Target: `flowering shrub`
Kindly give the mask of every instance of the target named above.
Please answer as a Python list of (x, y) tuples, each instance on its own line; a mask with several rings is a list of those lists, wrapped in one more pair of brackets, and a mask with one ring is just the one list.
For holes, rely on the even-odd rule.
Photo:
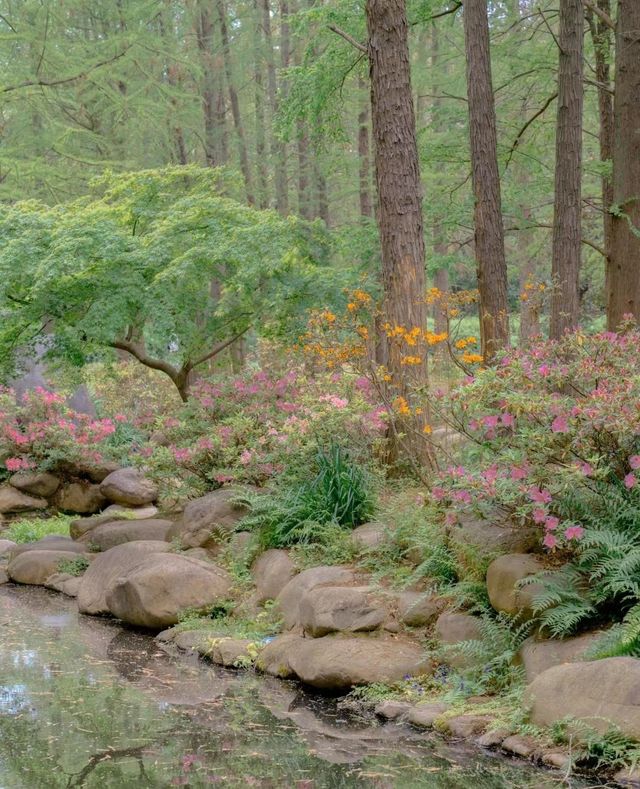
[(585, 524), (581, 522), (575, 496), (596, 496), (606, 501), (608, 495), (633, 491), (640, 481), (640, 377), (637, 371), (637, 350), (640, 345), (640, 333), (634, 330), (624, 334), (603, 333), (589, 337), (577, 332), (558, 342), (539, 343), (533, 350), (508, 352), (496, 368), (484, 370), (464, 381), (450, 396), (439, 399), (443, 417), (469, 437), (478, 459), (471, 469), (461, 465), (448, 467), (432, 490), (432, 497), (440, 503), (446, 521), (455, 523), (461, 510), (473, 509), (486, 512), (498, 506), (508, 509), (518, 521), (539, 524), (544, 545), (549, 551), (574, 547), (586, 536)]
[(5, 473), (29, 470), (47, 470), (80, 463), (97, 463), (116, 456), (115, 447), (120, 426), (127, 418), (118, 414), (112, 419), (94, 419), (85, 414), (75, 412), (66, 405), (64, 396), (39, 387), (26, 393), (18, 402), (12, 389), (3, 388), (0, 392), (0, 455), (3, 459), (2, 466)]
[(171, 415), (160, 417), (150, 441), (139, 451), (140, 462), (173, 494), (186, 495), (230, 483), (247, 483), (261, 485), (278, 475), (295, 476), (307, 467), (320, 446), (325, 446), (336, 440), (348, 447), (353, 460), (369, 465), (386, 428), (384, 409), (376, 404), (368, 380), (357, 376), (337, 373), (311, 377), (298, 368), (292, 368), (278, 376), (271, 376), (265, 371), (249, 372), (240, 377), (202, 380), (193, 384), (191, 401)]

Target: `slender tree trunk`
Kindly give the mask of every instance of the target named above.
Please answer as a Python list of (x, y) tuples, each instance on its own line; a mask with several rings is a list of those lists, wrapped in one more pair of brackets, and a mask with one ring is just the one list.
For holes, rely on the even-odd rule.
[[(172, 95), (170, 103), (172, 109), (171, 128), (171, 132), (173, 139), (175, 156), (179, 164), (186, 165), (188, 160), (183, 128), (175, 119), (178, 115), (177, 99)], [(180, 87), (180, 71), (178, 66), (165, 62), (163, 65), (163, 73), (167, 83), (171, 88)], [(161, 39), (168, 45), (167, 24), (166, 26), (165, 14), (171, 9), (166, 7), (158, 15), (159, 26)]]
[(552, 273), (553, 287), (551, 303), (550, 334), (551, 339), (560, 339), (566, 331), (574, 329), (578, 325), (580, 301), (579, 296), (579, 279), (581, 256), (581, 212), (583, 81), (583, 60), (584, 14), (581, 0), (560, 0), (559, 43), (558, 103), (556, 139), (555, 192), (552, 251)]
[[(613, 155), (614, 133), (613, 106), (613, 91), (611, 90), (610, 61), (612, 49), (611, 31), (601, 18), (596, 16), (591, 9), (585, 9), (595, 52), (596, 78), (598, 85), (599, 129), (600, 160), (607, 165), (612, 161)], [(602, 178), (603, 237), (606, 262), (605, 275), (605, 293), (608, 293), (608, 282), (611, 257), (611, 239), (613, 218), (609, 210), (613, 203), (613, 183), (610, 175), (604, 171)], [(611, 16), (610, 0), (598, 0), (598, 6), (607, 16)]]
[(613, 196), (613, 214), (611, 244), (611, 261), (608, 301), (608, 327), (616, 331), (626, 315), (631, 315), (640, 322), (640, 3), (636, 0), (619, 0), (616, 39), (615, 96), (614, 105)]
[(234, 76), (231, 61), (230, 45), (227, 24), (227, 14), (225, 0), (217, 0), (217, 6), (221, 37), (227, 87), (234, 125), (237, 139), (240, 168), (244, 180), (247, 202), (251, 205), (256, 205), (244, 131), (238, 96), (235, 86)]
[(317, 198), (317, 214), (325, 223), (329, 227), (331, 223), (329, 200), (329, 192), (327, 179), (322, 170), (317, 151), (313, 158), (313, 173)]
[(263, 58), (264, 50), (262, 16), (259, 0), (254, 0), (255, 25), (254, 34), (254, 72), (255, 94), (255, 120), (258, 202), (260, 208), (264, 209), (269, 206), (267, 153), (266, 148), (266, 120), (264, 96), (263, 69)]
[(213, 51), (214, 44), (213, 37), (213, 26), (210, 13), (210, 5), (208, 0), (199, 0), (196, 12), (195, 26), (196, 38), (202, 69), (202, 86), (201, 90), (204, 126), (204, 148), (206, 164), (212, 167), (228, 163), (228, 150), (226, 126), (226, 110), (222, 87), (220, 83), (220, 63), (216, 69)]
[[(277, 210), (283, 215), (287, 215), (289, 210), (287, 147), (284, 141), (278, 140), (276, 144), (276, 198)], [(289, 6), (287, 0), (280, 0), (279, 6), (280, 18), (280, 66), (285, 71), (290, 65), (290, 39), (289, 16)], [(286, 77), (281, 80), (279, 92), (280, 96), (273, 110), (277, 111), (280, 101), (286, 101), (288, 94), (288, 83)]]
[(464, 19), (472, 176), (475, 203), (474, 216), (476, 265), (480, 303), (480, 328), (482, 353), (486, 362), (491, 362), (499, 350), (509, 345), (509, 320), (507, 296), (507, 277), (501, 202), (500, 178), (497, 157), (497, 137), (495, 108), (492, 84), (487, 0), (464, 0)]
[[(416, 137), (415, 116), (411, 87), (406, 8), (405, 0), (367, 0), (366, 7), (375, 165), (378, 194), (378, 220), (381, 242), (384, 297), (384, 317), (393, 328), (400, 327), (407, 331), (417, 328), (421, 332), (426, 329), (425, 280), (425, 253), (422, 210), (422, 195)], [(389, 346), (388, 367), (395, 391), (409, 402), (412, 391), (426, 388), (428, 381), (426, 353), (424, 343), (408, 350), (401, 343), (391, 342)], [(405, 423), (415, 429), (424, 423), (424, 417), (409, 416), (405, 411)], [(405, 365), (403, 361), (410, 350), (420, 354), (418, 364)]]
[[(359, 167), (359, 188), (360, 216), (373, 218), (373, 208), (371, 190), (370, 132), (369, 127), (369, 101), (363, 99), (358, 117), (358, 145)], [(361, 77), (358, 82), (359, 93), (364, 94), (366, 87), (365, 80)]]

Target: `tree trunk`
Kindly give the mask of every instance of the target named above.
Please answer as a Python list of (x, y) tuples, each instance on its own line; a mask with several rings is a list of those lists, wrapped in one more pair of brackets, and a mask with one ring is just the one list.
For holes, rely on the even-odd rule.
[[(363, 100), (358, 117), (358, 144), (359, 166), (359, 188), (360, 216), (373, 218), (373, 207), (371, 193), (370, 133), (369, 128), (369, 105), (368, 101)], [(363, 94), (366, 88), (365, 80), (361, 77), (358, 82), (359, 92)]]
[[(610, 68), (610, 61), (612, 49), (611, 30), (606, 24), (588, 8), (586, 13), (595, 52), (596, 78), (598, 85), (599, 129), (600, 158), (602, 163), (609, 164), (613, 157), (614, 126), (613, 115), (613, 93), (611, 89)], [(605, 293), (608, 293), (608, 283), (611, 252), (612, 217), (610, 210), (613, 203), (613, 183), (610, 175), (604, 171), (602, 178), (603, 233), (605, 257)], [(598, 8), (610, 17), (611, 15), (610, 0), (598, 0)]]
[(553, 288), (551, 302), (550, 339), (560, 339), (566, 331), (574, 329), (578, 325), (579, 315), (579, 279), (581, 255), (581, 207), (583, 82), (583, 57), (584, 15), (581, 0), (560, 0), (559, 43), (558, 102), (556, 138), (555, 193), (552, 250), (552, 281)]
[(497, 137), (495, 108), (492, 84), (489, 31), (486, 0), (464, 0), (464, 21), (472, 176), (475, 205), (474, 211), (475, 253), (480, 304), (480, 330), (482, 355), (489, 364), (500, 349), (509, 345), (509, 320), (507, 296), (507, 277), (501, 202), (501, 192), (497, 156)]
[(317, 200), (317, 216), (323, 220), (328, 227), (331, 223), (329, 203), (329, 193), (327, 179), (323, 172), (319, 162), (318, 152), (316, 152), (313, 158), (313, 172), (316, 190)]
[[(407, 20), (405, 0), (367, 0), (366, 7), (375, 165), (379, 204), (378, 213), (382, 257), (383, 307), (384, 317), (393, 328), (400, 327), (408, 331), (415, 328), (423, 332), (426, 328), (425, 280), (425, 253), (422, 210), (422, 187), (420, 178), (413, 99), (411, 89)], [(420, 342), (415, 348), (405, 348), (401, 343), (390, 342), (388, 352), (388, 369), (391, 376), (391, 384), (397, 394), (409, 401), (412, 393), (426, 388), (428, 380), (425, 344)], [(414, 430), (424, 423), (424, 415), (417, 419), (405, 412), (405, 423)], [(402, 364), (407, 355), (419, 355), (420, 364)]]
[(255, 25), (254, 32), (254, 71), (255, 93), (255, 121), (257, 172), (258, 204), (262, 210), (269, 207), (268, 182), (268, 172), (266, 152), (266, 121), (264, 97), (263, 70), (263, 57), (264, 51), (262, 29), (262, 15), (259, 0), (254, 0)]
[(636, 0), (619, 0), (616, 36), (613, 173), (613, 212), (611, 247), (611, 262), (608, 301), (608, 328), (616, 331), (626, 315), (631, 315), (640, 322), (640, 3)]
[(238, 96), (235, 86), (230, 50), (227, 22), (227, 14), (225, 0), (217, 0), (217, 6), (222, 45), (222, 50), (229, 97), (233, 120), (237, 139), (240, 168), (244, 181), (247, 201), (249, 205), (255, 205), (255, 199), (245, 137)]
[(226, 130), (226, 109), (219, 78), (219, 69), (215, 68), (213, 50), (213, 25), (211, 20), (208, 0), (199, 0), (195, 22), (196, 38), (202, 69), (202, 98), (204, 129), (204, 148), (206, 164), (211, 167), (226, 164), (228, 160), (228, 150)]

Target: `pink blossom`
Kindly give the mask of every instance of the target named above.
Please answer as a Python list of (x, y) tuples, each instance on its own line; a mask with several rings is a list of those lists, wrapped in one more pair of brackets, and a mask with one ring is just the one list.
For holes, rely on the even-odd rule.
[(533, 486), (529, 488), (528, 494), (531, 501), (535, 503), (546, 504), (550, 503), (552, 499), (551, 495), (548, 490)]
[(578, 540), (581, 539), (584, 534), (584, 528), (578, 525), (576, 525), (567, 528), (564, 533), (566, 539), (570, 540), (574, 539)]
[(593, 475), (593, 469), (591, 465), (587, 462), (581, 462), (578, 467), (583, 475), (589, 477)]
[(452, 495), (453, 500), (466, 504), (470, 504), (472, 500), (470, 493), (466, 490), (458, 490), (460, 491), (455, 491)]
[(536, 524), (540, 524), (544, 523), (547, 516), (547, 512), (543, 509), (537, 508), (533, 510), (533, 519)]
[(25, 458), (14, 457), (6, 459), (5, 464), (7, 470), (14, 472), (22, 470), (26, 470), (34, 467), (33, 463)]
[(499, 422), (499, 416), (495, 415), (491, 415), (483, 417), (482, 421), (485, 427), (490, 428), (494, 428), (498, 426)]
[(558, 541), (555, 535), (551, 532), (547, 532), (543, 541), (543, 545), (547, 548), (552, 550), (557, 547)]
[(624, 484), (627, 489), (632, 489), (636, 485), (637, 479), (633, 473), (628, 473), (624, 478)]
[(548, 376), (551, 372), (551, 368), (546, 364), (542, 364), (538, 369), (538, 373), (544, 377)]
[(251, 462), (253, 457), (253, 453), (249, 450), (245, 449), (240, 455), (239, 462), (243, 465), (249, 465)]
[(501, 421), (504, 427), (513, 427), (515, 424), (515, 418), (512, 414), (508, 413), (504, 413), (501, 417)]
[(496, 465), (492, 465), (492, 466), (488, 468), (482, 473), (482, 477), (488, 485), (494, 485), (497, 479), (498, 475), (498, 469)]
[(544, 521), (545, 527), (548, 531), (553, 531), (557, 529), (559, 525), (559, 518), (552, 516), (547, 516)]
[(640, 468), (640, 455), (634, 455), (629, 458), (629, 464), (632, 469), (636, 470)]
[(442, 501), (446, 496), (446, 491), (441, 487), (437, 486), (431, 489), (431, 494), (435, 501)]
[(528, 475), (527, 469), (518, 466), (514, 466), (511, 471), (510, 475), (511, 479), (515, 481), (525, 479)]
[(116, 422), (123, 423), (128, 421), (126, 415), (125, 415), (121, 413), (118, 413), (114, 415), (114, 419)]
[(553, 421), (551, 427), (552, 432), (557, 433), (565, 433), (569, 432), (569, 426), (566, 417), (562, 416), (557, 416)]

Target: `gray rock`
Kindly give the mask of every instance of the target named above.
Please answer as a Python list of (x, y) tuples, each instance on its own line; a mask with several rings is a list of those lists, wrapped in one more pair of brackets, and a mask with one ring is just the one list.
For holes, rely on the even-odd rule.
[(60, 478), (53, 474), (46, 472), (32, 472), (24, 471), (13, 474), (9, 481), (11, 485), (26, 494), (43, 498), (50, 498), (58, 489), (61, 483)]
[(242, 662), (246, 660), (251, 661), (252, 657), (250, 653), (254, 644), (251, 640), (247, 639), (228, 638), (224, 637), (211, 639), (207, 654), (211, 661), (219, 665), (230, 667), (238, 666)]
[(380, 627), (387, 617), (387, 611), (370, 587), (359, 587), (319, 586), (305, 592), (300, 602), (298, 620), (305, 634), (318, 638), (337, 631), (350, 632), (362, 632), (375, 630)]
[(357, 547), (363, 550), (372, 549), (384, 542), (388, 529), (384, 524), (373, 522), (361, 525), (352, 531), (351, 538)]
[(450, 709), (450, 705), (435, 702), (437, 703), (427, 703), (419, 704), (411, 708), (406, 716), (406, 721), (416, 726), (422, 728), (432, 728), (436, 720), (442, 716), (446, 712)]
[(410, 627), (424, 627), (436, 620), (442, 611), (444, 606), (444, 601), (440, 598), (429, 593), (409, 592), (403, 592), (397, 596), (398, 617), (402, 623)]
[(532, 737), (521, 735), (512, 735), (503, 740), (501, 746), (503, 750), (514, 755), (527, 759), (533, 758), (540, 750), (540, 743)]
[(1, 568), (0, 569), (0, 585), (2, 585), (8, 583), (10, 579), (5, 569)]
[(462, 545), (474, 547), (481, 555), (489, 557), (493, 555), (511, 554), (515, 553), (522, 554), (533, 552), (540, 549), (540, 536), (538, 527), (512, 523), (508, 518), (498, 512), (491, 518), (478, 518), (470, 515), (462, 517), (460, 521), (449, 528), (449, 534), (451, 538)]
[(277, 607), (283, 618), (285, 628), (290, 629), (299, 624), (300, 603), (305, 593), (319, 586), (337, 586), (349, 584), (355, 582), (355, 574), (349, 569), (337, 566), (319, 566), (304, 571), (295, 576), (282, 590), (277, 598)]
[(47, 588), (57, 591), (70, 597), (77, 597), (81, 581), (81, 576), (74, 576), (68, 573), (57, 572), (48, 577), (44, 585)]
[(251, 570), (256, 588), (256, 602), (261, 605), (268, 600), (274, 600), (295, 575), (297, 570), (288, 552), (284, 550), (270, 549), (261, 554), (253, 564)]
[(477, 744), (486, 748), (495, 748), (501, 745), (503, 741), (507, 739), (510, 735), (510, 731), (506, 729), (493, 729), (481, 735), (477, 740)]
[(223, 488), (188, 503), (181, 519), (174, 524), (167, 536), (168, 541), (178, 540), (183, 548), (203, 547), (209, 549), (219, 542), (222, 537), (227, 537), (232, 533), (239, 522), (247, 513), (246, 507), (235, 502), (242, 491)]
[(486, 580), (488, 593), (491, 604), (496, 611), (506, 613), (513, 616), (518, 615), (522, 619), (527, 619), (533, 616), (532, 608), (534, 597), (542, 591), (543, 587), (539, 584), (531, 584), (519, 589), (519, 582), (544, 570), (544, 565), (541, 559), (529, 554), (508, 554), (497, 558), (489, 566)]
[(444, 723), (444, 728), (451, 736), (463, 739), (467, 739), (484, 733), (493, 720), (489, 716), (473, 715), (462, 715), (455, 717), (446, 719)]
[(86, 543), (90, 543), (92, 548), (104, 551), (116, 546), (127, 542), (147, 540), (164, 541), (169, 530), (173, 524), (171, 521), (158, 519), (145, 519), (140, 521), (136, 520), (122, 520), (104, 523), (85, 533), (80, 540)]
[(391, 700), (386, 700), (377, 705), (375, 709), (375, 714), (388, 720), (396, 720), (403, 716), (413, 708), (413, 705), (408, 702), (395, 701)]
[(57, 492), (55, 499), (56, 506), (61, 510), (66, 512), (78, 514), (92, 514), (97, 512), (105, 505), (106, 501), (102, 494), (99, 485), (84, 481), (79, 481), (62, 486)]
[(25, 512), (46, 509), (49, 503), (43, 498), (30, 496), (18, 490), (9, 484), (0, 485), (0, 514), (4, 514)]
[(106, 601), (109, 611), (116, 617), (130, 624), (159, 630), (178, 622), (182, 613), (187, 610), (204, 611), (227, 599), (232, 586), (232, 579), (226, 571), (215, 565), (173, 553), (160, 553), (149, 556), (141, 562), (120, 573), (110, 584), (106, 592)]
[[(480, 620), (476, 617), (465, 613), (445, 612), (438, 617), (435, 627), (435, 634), (440, 643), (446, 646), (453, 646), (460, 643), (480, 639), (481, 635)], [(467, 656), (456, 653), (455, 649), (447, 650), (446, 660), (448, 664), (456, 668), (464, 669), (470, 667), (470, 660)]]
[(524, 666), (527, 682), (531, 682), (544, 671), (556, 665), (579, 662), (596, 644), (603, 634), (602, 630), (563, 640), (530, 638), (524, 642), (518, 653), (518, 662)]
[(86, 552), (86, 546), (78, 543), (69, 538), (62, 535), (47, 535), (47, 536), (31, 543), (20, 543), (10, 550), (10, 557), (14, 558), (20, 554), (32, 551), (55, 550), (59, 551), (72, 552), (79, 554)]
[(33, 585), (44, 585), (48, 578), (59, 571), (59, 567), (62, 562), (77, 559), (77, 554), (72, 552), (53, 550), (39, 550), (25, 552), (12, 559), (7, 568), (7, 573), (13, 582), (22, 584)]
[(11, 540), (4, 539), (0, 539), (0, 558), (5, 556), (9, 554), (17, 547), (17, 543)]
[(121, 505), (111, 504), (99, 513), (89, 517), (80, 518), (71, 522), (70, 527), (70, 534), (73, 539), (79, 539), (85, 534), (96, 527), (105, 523), (130, 519), (139, 521), (154, 518), (158, 513), (157, 507), (150, 505), (143, 507), (132, 508)]
[(100, 490), (105, 499), (115, 503), (130, 506), (144, 506), (152, 503), (158, 498), (158, 487), (154, 482), (146, 478), (139, 470), (132, 468), (124, 468), (111, 472), (100, 484)]
[(617, 726), (627, 737), (640, 740), (640, 660), (629, 657), (613, 657), (595, 661), (562, 664), (548, 669), (537, 676), (526, 690), (525, 703), (530, 709), (530, 720), (538, 726), (549, 726), (558, 721), (569, 718), (585, 722), (602, 734), (612, 725)]
[(170, 548), (169, 543), (157, 541), (142, 541), (126, 543), (117, 546), (97, 555), (95, 559), (82, 577), (78, 595), (79, 612), (94, 615), (108, 614), (109, 610), (106, 600), (106, 594), (107, 590), (116, 578), (144, 560), (152, 554), (167, 552)]
[(272, 676), (278, 677), (284, 679), (294, 677), (294, 672), (290, 663), (290, 658), (295, 648), (300, 644), (306, 640), (296, 634), (285, 634), (275, 638), (263, 647), (260, 651), (255, 665), (257, 669)]

